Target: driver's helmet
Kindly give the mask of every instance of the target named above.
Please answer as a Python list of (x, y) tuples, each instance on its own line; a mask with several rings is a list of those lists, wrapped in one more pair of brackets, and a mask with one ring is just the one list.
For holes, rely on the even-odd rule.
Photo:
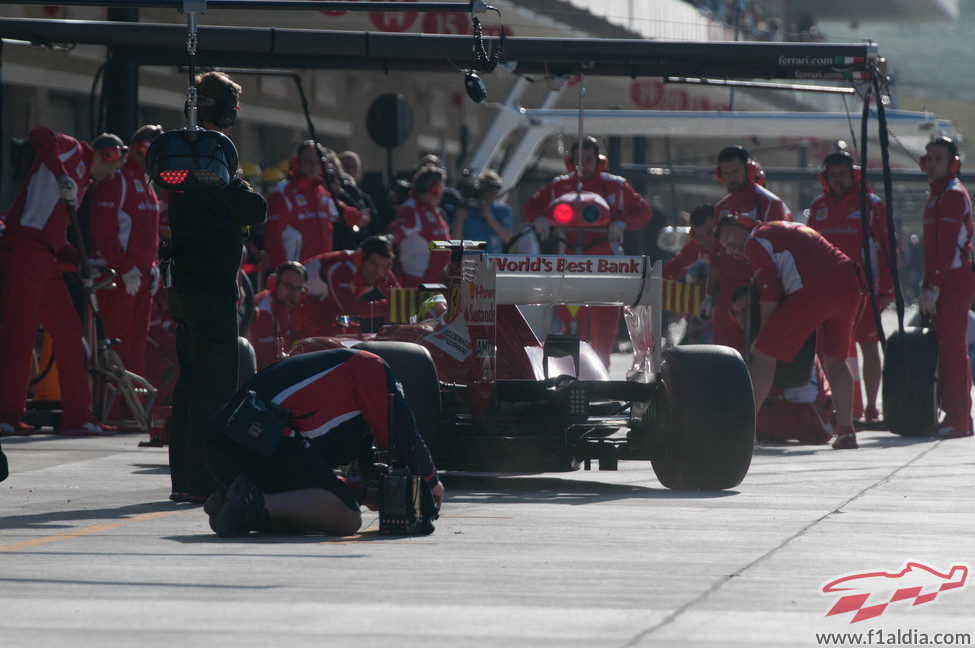
[(448, 304), (445, 296), (441, 294), (436, 294), (429, 297), (420, 304), (417, 313), (417, 320), (422, 321), (428, 319), (432, 319), (436, 320), (436, 325), (439, 326), (443, 324), (443, 319), (448, 310)]

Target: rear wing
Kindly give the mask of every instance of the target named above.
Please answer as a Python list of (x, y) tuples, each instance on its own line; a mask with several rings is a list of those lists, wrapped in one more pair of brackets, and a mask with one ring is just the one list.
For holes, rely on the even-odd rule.
[(473, 282), (489, 273), (494, 274), (495, 297), (496, 303), (521, 305), (534, 304), (568, 304), (642, 306), (661, 307), (661, 263), (654, 267), (646, 256), (602, 256), (526, 255), (509, 254), (505, 255), (479, 255), (465, 260), (465, 278), (468, 262), (478, 269), (471, 276)]
[(462, 314), (474, 347), (484, 349), (494, 346), (496, 305), (553, 305), (564, 304), (624, 306), (647, 311), (649, 316), (642, 318), (653, 330), (643, 332), (644, 339), (652, 339), (651, 367), (656, 372), (660, 369), (662, 293), (662, 262), (652, 264), (646, 256), (581, 256), (516, 254), (496, 255), (467, 255), (462, 262), (463, 282), (461, 300)]

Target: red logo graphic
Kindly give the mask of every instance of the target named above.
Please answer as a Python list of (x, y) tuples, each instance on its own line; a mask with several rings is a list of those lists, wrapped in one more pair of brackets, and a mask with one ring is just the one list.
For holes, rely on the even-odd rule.
[[(399, 11), (374, 11), (369, 13), (370, 20), (377, 28), (384, 32), (404, 32), (412, 26), (417, 18), (417, 12)], [(416, 0), (402, 0), (406, 2), (412, 2)]]
[(912, 607), (934, 602), (941, 592), (965, 589), (969, 569), (967, 563), (952, 565), (946, 574), (934, 568), (919, 562), (907, 562), (899, 572), (893, 573), (878, 571), (847, 574), (822, 585), (821, 594), (828, 596), (842, 595), (825, 616), (854, 612), (850, 624), (878, 617), (885, 612), (889, 604), (913, 599)]

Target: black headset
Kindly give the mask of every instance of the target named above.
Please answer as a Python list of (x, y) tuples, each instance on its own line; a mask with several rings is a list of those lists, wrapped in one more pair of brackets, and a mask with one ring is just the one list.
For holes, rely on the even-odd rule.
[(234, 125), (237, 115), (238, 110), (239, 96), (236, 90), (231, 87), (229, 93), (215, 102), (212, 123), (220, 128), (226, 128)]
[[(228, 93), (219, 100), (215, 100), (206, 95), (199, 95), (198, 100), (198, 106), (213, 106), (213, 112), (210, 120), (217, 128), (227, 128), (234, 125), (237, 117), (239, 98), (238, 92), (232, 87), (227, 87)], [(184, 105), (184, 116), (188, 116), (189, 104)]]
[(479, 18), (473, 16), (473, 34), (474, 38), (471, 61), (468, 70), (465, 75), (465, 89), (470, 99), (476, 103), (482, 103), (488, 96), (483, 82), (476, 73), (476, 71), (490, 72), (494, 70), (503, 56), (503, 51), (506, 33), (502, 24), (498, 45), (489, 56), (483, 45), (482, 28)]
[(413, 191), (417, 194), (423, 194), (429, 192), (438, 184), (443, 185), (445, 179), (443, 171), (432, 166), (429, 168), (425, 168), (418, 172), (413, 183)]

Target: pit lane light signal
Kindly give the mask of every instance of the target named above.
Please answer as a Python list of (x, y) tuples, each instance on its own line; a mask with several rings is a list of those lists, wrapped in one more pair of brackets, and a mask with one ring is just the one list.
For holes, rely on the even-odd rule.
[(571, 222), (574, 215), (574, 211), (571, 204), (565, 203), (559, 203), (553, 210), (553, 215), (556, 221), (563, 224)]
[(608, 227), (611, 221), (609, 205), (603, 197), (592, 192), (578, 192), (573, 191), (562, 195), (551, 202), (546, 212), (546, 217), (553, 225), (573, 228), (599, 228)]
[(183, 183), (188, 175), (188, 170), (166, 170), (159, 173), (160, 178), (165, 186), (177, 186)]

